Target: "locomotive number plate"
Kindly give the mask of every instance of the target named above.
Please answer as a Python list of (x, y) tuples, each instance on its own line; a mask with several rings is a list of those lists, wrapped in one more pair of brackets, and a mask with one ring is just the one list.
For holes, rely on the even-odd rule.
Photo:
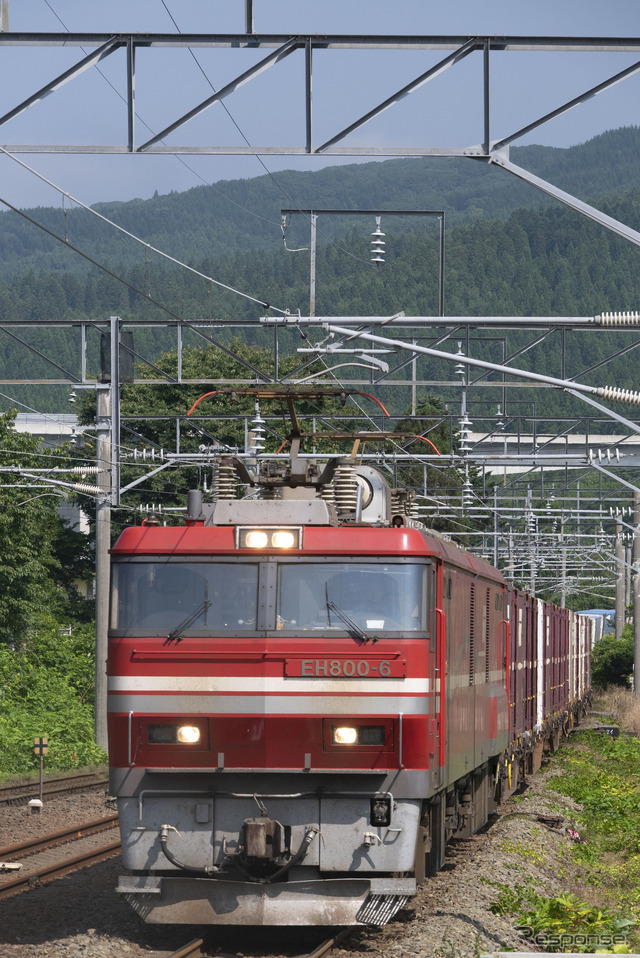
[(285, 676), (294, 677), (327, 678), (404, 678), (406, 674), (406, 660), (380, 660), (336, 658), (318, 659), (296, 659), (285, 660)]

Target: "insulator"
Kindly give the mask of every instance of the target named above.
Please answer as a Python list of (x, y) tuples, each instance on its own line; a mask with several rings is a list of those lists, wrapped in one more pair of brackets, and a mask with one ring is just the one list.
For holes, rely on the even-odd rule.
[(83, 493), (90, 495), (104, 495), (105, 491), (96, 486), (91, 485), (83, 483), (74, 483), (71, 488), (75, 491)]
[(340, 515), (349, 514), (355, 514), (357, 505), (358, 486), (357, 477), (354, 464), (348, 463), (343, 463), (338, 466), (336, 470), (333, 482), (334, 488), (335, 502)]
[(230, 464), (219, 463), (214, 476), (212, 493), (214, 500), (235, 498), (236, 476), (236, 472), (234, 466)]
[(640, 312), (636, 311), (624, 311), (622, 312), (612, 312), (602, 313), (594, 318), (599, 325), (612, 327), (635, 326), (640, 325)]
[(320, 498), (328, 502), (335, 503), (335, 495), (333, 485), (332, 483), (326, 483), (321, 487), (320, 492)]
[(97, 466), (74, 466), (69, 469), (70, 472), (77, 475), (95, 475), (102, 470)]
[(390, 510), (392, 516), (398, 515), (410, 517), (418, 517), (418, 509), (414, 490), (396, 488), (391, 490), (390, 501)]
[(633, 390), (607, 386), (596, 389), (596, 394), (602, 398), (617, 402), (626, 403), (632, 405), (640, 405), (640, 392)]
[(385, 235), (380, 228), (380, 217), (376, 217), (376, 230), (370, 234), (373, 238), (371, 241), (371, 261), (379, 265), (380, 264), (384, 263), (385, 242), (383, 238)]

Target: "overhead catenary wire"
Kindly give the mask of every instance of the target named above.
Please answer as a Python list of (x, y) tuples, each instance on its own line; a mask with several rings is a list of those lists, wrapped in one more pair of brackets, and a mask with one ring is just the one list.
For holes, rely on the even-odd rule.
[[(203, 176), (182, 157), (176, 154), (175, 157), (181, 165), (206, 186), (227, 202), (254, 217), (275, 226), (273, 220), (238, 202), (219, 189), (209, 180)], [(276, 187), (295, 208), (299, 205), (267, 166), (261, 156), (256, 155), (257, 160)], [(323, 230), (318, 230), (334, 247), (344, 254), (366, 265), (370, 265), (368, 261), (358, 256), (333, 240)], [(247, 145), (251, 147), (251, 143), (225, 103), (221, 99), (220, 104)], [(95, 69), (121, 101), (126, 104), (127, 100), (117, 89), (98, 65), (94, 64)], [(188, 47), (189, 52), (212, 91), (216, 93), (216, 89), (193, 51)], [(66, 32), (70, 32), (68, 27), (52, 6), (49, 0), (44, 0), (47, 6)], [(161, 1), (178, 34), (182, 33), (175, 18), (165, 2)], [(154, 137), (156, 133), (136, 110), (136, 118)], [(283, 232), (283, 239), (285, 250), (287, 248)], [(292, 253), (300, 250), (287, 250)]]
[[(200, 174), (196, 169), (189, 165), (183, 157), (177, 154), (173, 157), (197, 179), (228, 203), (256, 218), (273, 225), (273, 220), (241, 204), (216, 187), (213, 183)], [(95, 69), (120, 100), (126, 105), (128, 100), (114, 85), (98, 65), (94, 64)], [(52, 6), (49, 0), (44, 0), (47, 6), (67, 33), (71, 32), (66, 24)], [(155, 132), (136, 110), (135, 114), (136, 118), (148, 131), (154, 137)], [(85, 53), (84, 47), (79, 48)], [(235, 123), (230, 113), (231, 120)]]
[[(109, 219), (57, 185), (0, 145), (0, 152), (16, 162), (72, 202), (111, 227), (157, 255), (218, 287), (285, 316), (290, 315), (290, 310), (281, 308), (226, 284), (192, 267), (142, 239)], [(95, 260), (77, 247), (69, 243), (67, 239), (59, 236), (4, 198), (0, 198), (0, 202), (46, 232), (51, 236), (93, 264), (177, 318), (168, 308), (154, 300), (145, 292), (134, 286)]]
[[(256, 155), (257, 160), (276, 187), (293, 205), (298, 210), (299, 206), (269, 168), (260, 155)], [(250, 141), (224, 101), (220, 100), (219, 102), (247, 146), (251, 146)], [(214, 94), (218, 92), (192, 49), (188, 48), (190, 54), (209, 86)], [(341, 252), (369, 266), (367, 261), (329, 239), (330, 243)], [(178, 33), (182, 33), (165, 0), (161, 0), (162, 5), (170, 18)], [(306, 251), (307, 248), (289, 249), (286, 244), (285, 227), (281, 224), (284, 249), (290, 252)], [(327, 239), (329, 234), (319, 231)]]

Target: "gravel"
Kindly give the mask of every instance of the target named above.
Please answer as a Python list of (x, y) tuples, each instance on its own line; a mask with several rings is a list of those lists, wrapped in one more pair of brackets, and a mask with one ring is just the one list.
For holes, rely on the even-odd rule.
[[(449, 846), (444, 869), (424, 885), (410, 905), (385, 927), (357, 929), (330, 954), (350, 958), (415, 958), (420, 955), (441, 958), (469, 958), (482, 952), (504, 949), (535, 952), (536, 948), (517, 934), (510, 919), (492, 914), (489, 907), (498, 895), (497, 883), (513, 887), (530, 879), (539, 893), (551, 895), (561, 891), (574, 891), (570, 841), (565, 829), (550, 829), (536, 819), (539, 814), (562, 816), (565, 825), (570, 824), (577, 807), (571, 800), (549, 791), (544, 784), (548, 772), (533, 776), (524, 794), (503, 804), (494, 823), (481, 834)], [(207, 935), (207, 953), (222, 957), (300, 954), (315, 947), (331, 930), (310, 929), (305, 933), (261, 931), (254, 941), (248, 940), (248, 929), (206, 931), (202, 928), (146, 926), (114, 892), (120, 866), (118, 857), (0, 902), (0, 955), (4, 958), (105, 958), (165, 956), (191, 939)], [(0, 847), (113, 813), (113, 808), (99, 792), (46, 799), (41, 815), (33, 816), (27, 807), (0, 807)]]

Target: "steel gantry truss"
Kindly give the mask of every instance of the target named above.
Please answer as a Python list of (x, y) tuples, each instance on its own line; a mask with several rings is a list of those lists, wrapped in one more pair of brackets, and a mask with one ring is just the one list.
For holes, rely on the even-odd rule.
[[(110, 505), (119, 506), (123, 496), (143, 483), (146, 472), (164, 467), (145, 458), (154, 446), (140, 437), (139, 479), (123, 487), (119, 476), (125, 448), (130, 446), (120, 408), (120, 362), (137, 369), (132, 382), (147, 386), (171, 384), (207, 388), (243, 387), (299, 389), (312, 382), (316, 388), (340, 386), (380, 397), (389, 416), (361, 402), (343, 411), (341, 430), (344, 437), (367, 426), (369, 443), (364, 457), (381, 465), (401, 481), (404, 468), (422, 468), (420, 511), (423, 518), (492, 517), (491, 528), (482, 530), (482, 549), (493, 535), (495, 559), (503, 561), (498, 543), (508, 544), (502, 521), (510, 526), (510, 543), (519, 538), (513, 524), (525, 519), (521, 508), (514, 514), (514, 502), (525, 497), (569, 502), (568, 490), (561, 496), (556, 487), (571, 487), (572, 477), (597, 473), (601, 478), (593, 498), (602, 500), (602, 482), (617, 489), (611, 502), (602, 501), (596, 509), (584, 499), (568, 511), (584, 524), (592, 521), (597, 539), (603, 522), (610, 524), (609, 508), (637, 491), (633, 473), (640, 468), (640, 422), (615, 410), (640, 405), (640, 393), (610, 385), (595, 386), (579, 381), (605, 369), (616, 375), (616, 361), (640, 347), (640, 315), (536, 318), (405, 317), (402, 313), (392, 317), (257, 317), (252, 322), (126, 322), (115, 316), (106, 323), (0, 323), (0, 334), (9, 341), (17, 364), (23, 351), (32, 351), (44, 374), (30, 382), (93, 389), (108, 396), (106, 423), (109, 443), (109, 484), (103, 490)], [(234, 415), (232, 409), (202, 408), (191, 418), (186, 408), (175, 408), (175, 448), (161, 451), (166, 465), (207, 466), (216, 450), (216, 424)], [(184, 367), (184, 355), (198, 345), (213, 347), (236, 361), (236, 377), (222, 380), (214, 373), (198, 379), (190, 378)], [(606, 342), (614, 328), (617, 334), (607, 357), (588, 369), (569, 369), (565, 349), (569, 336), (593, 335)], [(35, 326), (75, 336), (76, 357), (69, 369), (30, 344)], [(249, 326), (269, 345), (268, 361), (257, 365), (225, 344), (225, 333)], [(136, 343), (140, 333), (172, 330), (177, 363), (172, 374), (161, 368), (153, 354)], [(585, 404), (584, 412), (544, 417), (537, 410), (543, 390), (553, 389)], [(514, 365), (536, 346), (555, 355), (559, 376), (546, 375)], [(450, 499), (431, 496), (430, 470), (458, 469), (461, 482), (450, 490)], [(415, 438), (445, 428), (448, 438), (446, 455), (419, 445)], [(439, 415), (420, 415), (420, 401), (435, 394), (447, 404)], [(312, 445), (329, 428), (319, 407), (309, 441)], [(301, 361), (286, 374), (279, 370), (279, 356), (297, 353)], [(109, 345), (108, 376), (100, 371), (98, 337)], [(393, 438), (400, 422), (412, 418), (413, 438)], [(386, 448), (371, 445), (375, 431), (390, 435)], [(278, 446), (287, 438), (280, 424), (272, 427)], [(17, 386), (16, 379), (4, 378), (0, 386)], [(237, 455), (255, 456), (249, 449), (236, 449)], [(200, 430), (198, 441), (188, 438), (193, 429)], [(251, 430), (251, 416), (245, 415), (247, 436)], [(460, 535), (473, 536), (473, 529), (458, 530)], [(494, 360), (476, 358), (473, 354), (493, 355)], [(468, 480), (470, 469), (476, 477), (472, 487)], [(309, 374), (310, 362), (321, 368)], [(532, 527), (522, 530), (530, 540)]]
[[(502, 85), (491, 81), (493, 60), (524, 53), (583, 54), (640, 55), (640, 37), (439, 36), (268, 34), (249, 32), (253, 20), (247, 12), (247, 32), (234, 34), (98, 33), (41, 33), (0, 31), (0, 51), (13, 46), (26, 48), (61, 47), (80, 50), (84, 55), (43, 86), (6, 105), (0, 119), (0, 136), (9, 134), (13, 120), (40, 106), (42, 102), (110, 57), (122, 68), (119, 94), (127, 104), (120, 143), (77, 142), (76, 135), (61, 143), (10, 142), (3, 137), (3, 151), (11, 155), (34, 153), (119, 154), (179, 154), (325, 157), (340, 156), (437, 156), (464, 157), (495, 164), (637, 244), (639, 233), (510, 161), (508, 147), (526, 135), (640, 72), (640, 61), (636, 61), (522, 127), (495, 137), (491, 126), (497, 92), (502, 92)], [(140, 143), (136, 135), (137, 57), (144, 50), (145, 57), (182, 49), (194, 51), (226, 50), (248, 65), (205, 98), (180, 115), (166, 118), (163, 128)], [(283, 96), (280, 114), (273, 117), (272, 129), (294, 130), (298, 116), (299, 131), (294, 145), (252, 144), (245, 140), (225, 147), (216, 135), (208, 142), (174, 142), (177, 130), (189, 132), (189, 123), (289, 58), (299, 67), (300, 78), (287, 85), (305, 92), (303, 109), (295, 112)], [(342, 58), (359, 51), (391, 52), (396, 56), (421, 55), (427, 68), (362, 114), (318, 143), (315, 135), (312, 90), (318, 99), (331, 71), (314, 71), (314, 61), (329, 56)], [(432, 121), (440, 105), (437, 99), (426, 109), (417, 112), (411, 128), (416, 144), (376, 142), (376, 134), (369, 146), (353, 134), (469, 57), (478, 61), (477, 71), (464, 79), (469, 85), (468, 102), (480, 83), (484, 92), (472, 137), (481, 133), (480, 142), (458, 146), (437, 146), (430, 142)], [(218, 129), (213, 121), (209, 123), (206, 136)], [(179, 72), (172, 75), (175, 85), (182, 81)], [(365, 70), (361, 78), (365, 90), (368, 77)]]

